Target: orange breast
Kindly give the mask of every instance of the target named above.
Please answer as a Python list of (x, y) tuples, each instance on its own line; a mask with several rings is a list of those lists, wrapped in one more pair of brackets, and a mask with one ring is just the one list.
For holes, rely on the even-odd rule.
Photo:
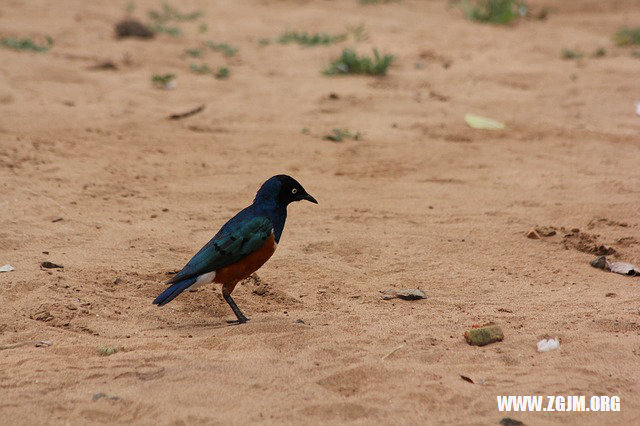
[(248, 277), (254, 272), (258, 270), (273, 254), (277, 246), (274, 239), (273, 233), (271, 233), (262, 246), (256, 251), (237, 262), (216, 271), (214, 282), (224, 284), (223, 291), (227, 289), (229, 295), (237, 282)]

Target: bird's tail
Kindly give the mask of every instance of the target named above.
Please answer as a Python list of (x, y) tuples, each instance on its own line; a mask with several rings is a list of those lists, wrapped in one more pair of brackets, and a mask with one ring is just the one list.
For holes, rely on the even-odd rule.
[(179, 281), (173, 284), (169, 287), (156, 298), (152, 303), (159, 306), (163, 306), (171, 301), (181, 293), (193, 285), (197, 281), (197, 277), (193, 277), (183, 280)]

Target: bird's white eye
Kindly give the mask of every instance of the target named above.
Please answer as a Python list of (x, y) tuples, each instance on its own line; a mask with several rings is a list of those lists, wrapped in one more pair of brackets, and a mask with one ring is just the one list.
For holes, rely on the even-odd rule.
[(292, 190), (292, 194), (296, 194), (298, 192), (297, 188), (293, 188)]

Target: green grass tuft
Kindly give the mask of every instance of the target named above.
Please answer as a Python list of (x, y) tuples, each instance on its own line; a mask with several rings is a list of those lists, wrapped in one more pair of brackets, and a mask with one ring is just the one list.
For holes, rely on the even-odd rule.
[(150, 10), (148, 13), (149, 18), (153, 21), (158, 23), (162, 23), (170, 21), (192, 21), (199, 18), (204, 14), (200, 11), (198, 11), (187, 13), (182, 13), (172, 6), (166, 3), (162, 3), (162, 11)]
[(114, 354), (122, 350), (123, 348), (112, 347), (104, 346), (100, 346), (98, 349), (98, 353), (102, 356), (109, 356)]
[(640, 27), (632, 28), (628, 28), (626, 27), (619, 30), (614, 34), (613, 38), (615, 43), (619, 46), (636, 45), (640, 44)]
[(231, 57), (235, 56), (238, 51), (238, 49), (226, 43), (215, 43), (212, 41), (207, 41), (205, 44), (209, 49), (218, 51), (222, 52), (225, 56), (230, 57)]
[(347, 36), (347, 33), (332, 35), (325, 33), (316, 33), (310, 34), (306, 32), (291, 31), (287, 31), (277, 39), (279, 43), (284, 44), (294, 43), (305, 46), (310, 46), (327, 45), (337, 43), (346, 40)]
[(151, 79), (153, 85), (159, 88), (163, 88), (165, 89), (170, 88), (176, 78), (176, 75), (172, 73), (168, 73), (166, 74), (154, 74)]
[(365, 25), (364, 24), (360, 24), (360, 25), (353, 27), (347, 27), (347, 32), (352, 35), (352, 36), (356, 42), (360, 42), (368, 40), (369, 37), (366, 31)]
[(285, 32), (278, 37), (272, 40), (268, 38), (262, 38), (257, 41), (260, 46), (266, 46), (272, 43), (289, 44), (296, 44), (310, 47), (315, 46), (336, 44), (346, 40), (351, 36), (357, 42), (367, 41), (368, 37), (364, 24), (353, 27), (347, 26), (346, 31), (342, 33), (332, 34), (321, 32), (313, 33), (289, 30)]
[(172, 26), (168, 26), (158, 23), (155, 24), (151, 26), (151, 30), (156, 33), (164, 33), (169, 35), (173, 37), (178, 37), (182, 35), (182, 30), (178, 27)]
[(208, 74), (212, 73), (212, 71), (210, 67), (206, 64), (197, 64), (193, 63), (191, 64), (190, 65), (190, 69), (193, 73), (198, 74)]
[(215, 73), (214, 72), (214, 77), (217, 79), (226, 79), (228, 78), (230, 74), (230, 70), (226, 67), (219, 67)]
[(126, 14), (129, 15), (133, 14), (136, 8), (135, 2), (134, 1), (130, 1), (127, 3), (126, 10)]
[(217, 79), (227, 79), (230, 75), (230, 70), (226, 67), (220, 67), (216, 70), (211, 69), (207, 64), (203, 64), (199, 65), (200, 64), (190, 63), (190, 69), (193, 73), (200, 74), (208, 74), (212, 75)]
[(526, 15), (528, 8), (525, 2), (518, 0), (475, 0), (472, 2), (469, 0), (462, 0), (460, 5), (467, 19), (474, 21), (495, 24), (508, 24), (520, 17)]
[(203, 54), (202, 49), (197, 48), (193, 48), (191, 49), (187, 49), (185, 50), (185, 54), (192, 57), (198, 58), (202, 57)]
[(36, 43), (30, 39), (4, 38), (0, 39), (0, 45), (4, 47), (16, 50), (24, 51), (45, 52), (49, 50), (53, 45), (54, 43), (52, 38), (47, 36), (46, 41), (47, 41), (47, 45), (41, 45)]
[(360, 140), (361, 136), (361, 133), (356, 131), (355, 134), (346, 129), (334, 128), (330, 134), (327, 135), (322, 139), (337, 142), (341, 142), (346, 139)]
[(156, 33), (165, 33), (171, 36), (176, 37), (180, 36), (182, 33), (181, 27), (166, 25), (172, 21), (176, 21), (180, 22), (187, 21), (192, 21), (199, 18), (204, 14), (200, 11), (198, 11), (187, 13), (183, 13), (166, 3), (163, 3), (161, 11), (153, 10), (148, 11), (148, 15), (152, 22), (151, 29)]
[(565, 49), (562, 49), (561, 54), (562, 59), (568, 60), (577, 59), (581, 59), (584, 55), (582, 52), (576, 51), (567, 48), (563, 48)]
[(374, 54), (373, 58), (366, 56), (359, 56), (353, 49), (344, 49), (341, 56), (331, 63), (329, 67), (323, 71), (325, 75), (354, 74), (381, 75), (385, 75), (387, 70), (394, 60), (394, 55), (388, 55), (381, 56), (377, 49), (372, 50)]

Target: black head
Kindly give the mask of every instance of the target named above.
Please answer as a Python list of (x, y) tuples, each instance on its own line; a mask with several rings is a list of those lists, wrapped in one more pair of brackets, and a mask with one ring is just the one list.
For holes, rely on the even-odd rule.
[(307, 193), (300, 183), (288, 175), (278, 175), (274, 177), (281, 183), (278, 195), (278, 202), (287, 205), (292, 202), (306, 200), (316, 204), (318, 203), (314, 197)]
[(278, 175), (272, 177), (265, 182), (257, 193), (255, 202), (275, 202), (281, 205), (286, 206), (292, 202), (306, 200), (317, 204), (317, 200), (306, 192), (300, 183), (288, 175)]

